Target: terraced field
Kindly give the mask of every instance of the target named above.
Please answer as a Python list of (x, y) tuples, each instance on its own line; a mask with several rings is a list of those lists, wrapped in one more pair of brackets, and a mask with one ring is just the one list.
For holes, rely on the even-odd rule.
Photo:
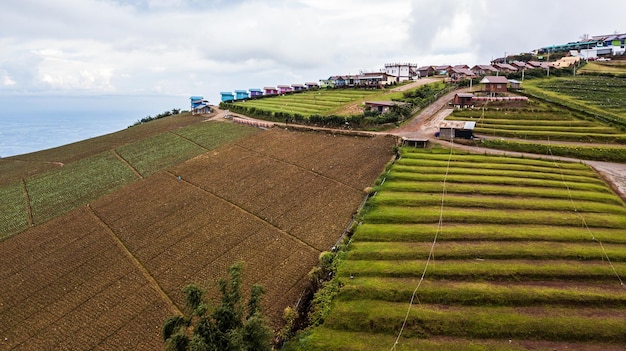
[(626, 347), (626, 287), (622, 282), (626, 275), (626, 206), (590, 168), (582, 164), (478, 155), (452, 154), (445, 150), (426, 151), (402, 149), (402, 156), (390, 170), (374, 196), (368, 201), (361, 225), (357, 229), (348, 250), (340, 260), (334, 285), (340, 287), (323, 324), (308, 331), (290, 345), (289, 350), (622, 350)]
[(248, 108), (252, 108), (272, 112), (280, 112), (292, 114), (299, 114), (305, 116), (317, 114), (322, 115), (328, 114), (334, 110), (339, 108), (347, 103), (354, 102), (373, 96), (382, 94), (380, 90), (358, 90), (354, 89), (332, 90), (323, 89), (316, 91), (307, 91), (307, 92), (254, 100), (248, 100), (244, 102), (235, 102), (234, 105)]
[(530, 80), (524, 83), (525, 92), (537, 97), (558, 103), (571, 109), (585, 112), (601, 121), (605, 121), (617, 126), (626, 127), (626, 106), (624, 102), (626, 95), (626, 77), (608, 77), (584, 75), (580, 76)]
[(626, 143), (626, 133), (618, 128), (594, 119), (584, 117), (579, 114), (562, 109), (542, 107), (535, 107), (527, 109), (522, 108), (502, 110), (494, 109), (457, 110), (447, 117), (448, 120), (476, 121), (475, 134), (490, 137), (502, 137), (523, 139), (604, 143)]

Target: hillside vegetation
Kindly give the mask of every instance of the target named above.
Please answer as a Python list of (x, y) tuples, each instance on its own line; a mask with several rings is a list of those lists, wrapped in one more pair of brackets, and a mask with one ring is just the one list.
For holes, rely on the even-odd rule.
[(626, 206), (592, 170), (583, 164), (454, 153), (448, 150), (419, 151), (414, 149), (402, 149), (402, 156), (386, 174), (376, 193), (366, 204), (366, 210), (347, 250), (339, 259), (336, 279), (327, 285), (326, 291), (338, 291), (322, 325), (308, 331), (291, 343), (289, 350), (520, 350), (531, 349), (616, 350), (623, 348), (626, 335), (626, 297), (622, 280), (626, 273)]

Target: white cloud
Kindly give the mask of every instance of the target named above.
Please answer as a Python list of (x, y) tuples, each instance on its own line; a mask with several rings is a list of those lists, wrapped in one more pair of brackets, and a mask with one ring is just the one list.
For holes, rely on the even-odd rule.
[(528, 0), (522, 4), (490, 0), (394, 0), (382, 2), (375, 0), (116, 0), (63, 0), (42, 2), (38, 0), (10, 0), (0, 2), (0, 91), (47, 92), (120, 93), (201, 94), (216, 99), (219, 91), (314, 80), (337, 74), (379, 69), (387, 61), (406, 61), (424, 64), (486, 63), (493, 57), (504, 53), (527, 51), (541, 46), (574, 40), (584, 33), (597, 34), (619, 30), (626, 7), (622, 0), (595, 0), (598, 7), (609, 9), (600, 16), (591, 16), (586, 8), (566, 5), (561, 1)]

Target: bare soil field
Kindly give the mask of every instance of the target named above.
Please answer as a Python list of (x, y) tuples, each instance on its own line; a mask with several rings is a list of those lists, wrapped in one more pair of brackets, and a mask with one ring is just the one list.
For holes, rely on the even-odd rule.
[(160, 332), (163, 321), (183, 306), (182, 286), (195, 282), (206, 286), (212, 298), (217, 298), (217, 280), (226, 276), (226, 268), (237, 261), (244, 261), (244, 289), (259, 282), (267, 289), (264, 306), (274, 325), (278, 324), (284, 308), (297, 302), (308, 281), (307, 274), (317, 262), (320, 251), (330, 249), (345, 229), (364, 197), (363, 189), (373, 184), (393, 154), (394, 137), (361, 137), (335, 136), (317, 132), (296, 132), (275, 128), (238, 140), (129, 185), (51, 221), (34, 227), (0, 242), (0, 278), (0, 350), (113, 349), (154, 350), (163, 348)]

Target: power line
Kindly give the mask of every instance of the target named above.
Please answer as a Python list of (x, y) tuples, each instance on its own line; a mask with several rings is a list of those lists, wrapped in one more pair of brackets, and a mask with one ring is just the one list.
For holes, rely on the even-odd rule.
[(433, 259), (434, 255), (434, 249), (443, 224), (443, 211), (445, 199), (446, 191), (446, 180), (449, 172), (451, 160), (453, 152), (453, 139), (451, 139), (452, 144), (450, 148), (450, 152), (446, 170), (443, 181), (440, 209), (440, 213), (437, 228), (429, 253), (426, 263), (419, 281), (412, 294), (408, 308), (403, 322), (401, 328), (395, 341), (393, 347), (392, 345), (391, 351), (395, 350), (400, 338), (407, 323), (409, 315), (416, 297), (418, 291), (421, 285), (425, 278), (426, 273), (430, 263)]
[(567, 190), (568, 194), (569, 200), (575, 213), (579, 216), (586, 230), (589, 234), (592, 240), (598, 243), (602, 251), (604, 257), (613, 271), (620, 283), (620, 286), (626, 288), (626, 286), (623, 281), (615, 267), (609, 257), (605, 249), (603, 244), (600, 240), (596, 238), (592, 231), (590, 229), (584, 217), (577, 209), (572, 197), (570, 188), (565, 180), (562, 169), (556, 161), (551, 149), (551, 147), (548, 138), (548, 151), (551, 157), (553, 163), (559, 170), (561, 176), (561, 180)]

